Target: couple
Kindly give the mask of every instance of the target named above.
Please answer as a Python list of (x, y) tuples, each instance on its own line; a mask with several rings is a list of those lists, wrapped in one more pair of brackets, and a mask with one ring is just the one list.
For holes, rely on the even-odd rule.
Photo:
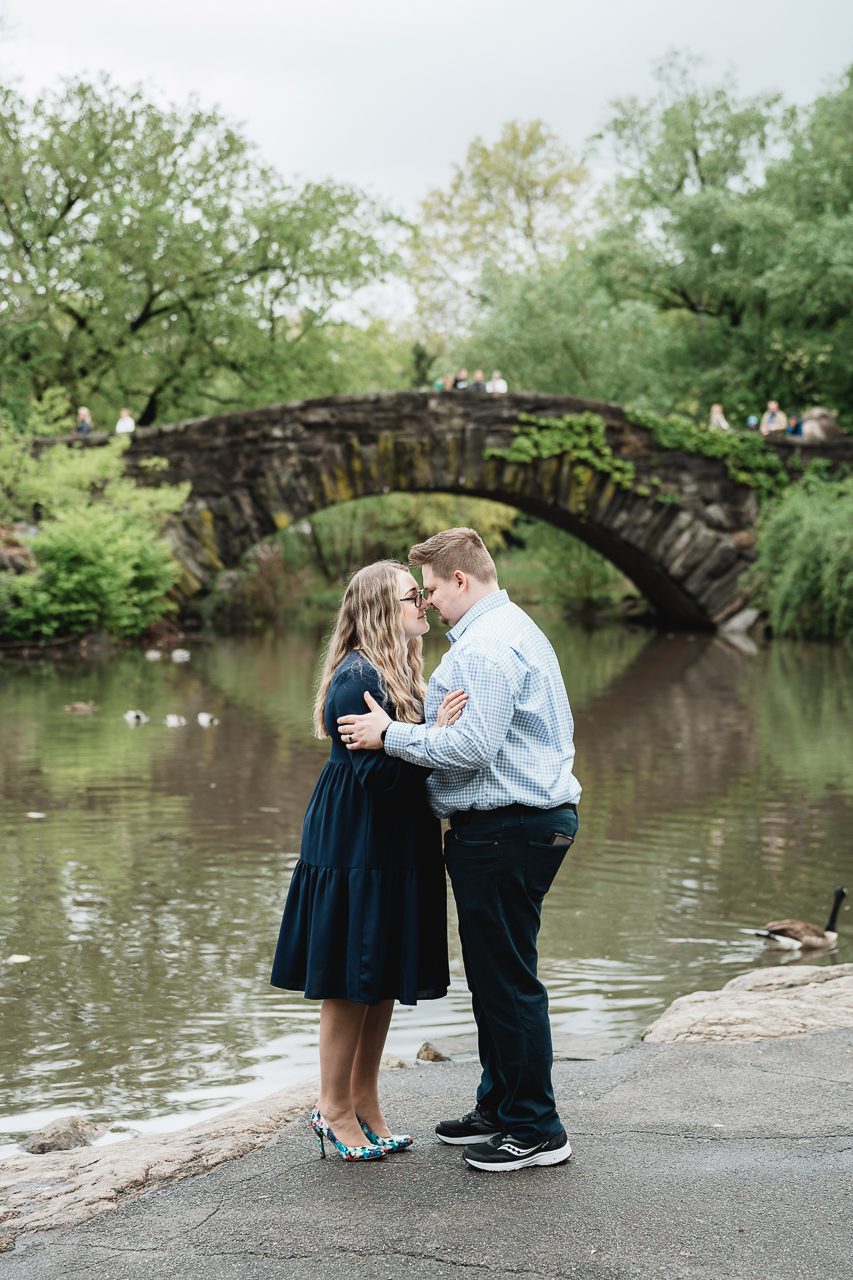
[[(347, 587), (330, 641), (315, 706), (315, 733), (332, 739), (332, 749), (307, 808), (301, 849), (284, 910), (271, 982), (320, 1000), (320, 1098), (310, 1119), (323, 1155), (328, 1140), (346, 1160), (372, 1160), (412, 1145), (412, 1136), (392, 1134), (380, 1107), (377, 1076), (395, 999), (407, 1004), (443, 997), (449, 987), (445, 885), (438, 819), (449, 819), (444, 855), (457, 906), (465, 970), (477, 1026), (482, 1074), (473, 1111), (435, 1126), (439, 1140), (464, 1147), (464, 1160), (474, 1168), (492, 1172), (565, 1162), (572, 1152), (556, 1108), (551, 1081), (552, 1055), (547, 993), (537, 977), (537, 940), (542, 902), (577, 831), (580, 787), (573, 774), (572, 718), (556, 655), (544, 634), (498, 587), (494, 562), (475, 530), (456, 527), (412, 548), (409, 561), (423, 570), (423, 591), (405, 567), (387, 560), (357, 571)], [(427, 632), (426, 600), (447, 626), (450, 647), (425, 689), (421, 637)]]

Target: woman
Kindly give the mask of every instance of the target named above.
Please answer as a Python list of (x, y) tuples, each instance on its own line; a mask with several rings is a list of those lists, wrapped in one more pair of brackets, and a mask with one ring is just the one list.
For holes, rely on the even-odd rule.
[[(413, 723), (423, 720), (422, 636), (428, 631), (424, 596), (409, 571), (394, 561), (382, 561), (359, 570), (349, 581), (328, 647), (314, 710), (315, 735), (332, 739), (332, 751), (312, 794), (304, 821), (301, 851), (288, 892), (271, 979), (273, 986), (304, 991), (306, 997), (323, 1000), (320, 1019), (320, 1098), (310, 1120), (323, 1153), (328, 1139), (346, 1160), (376, 1159), (411, 1145), (411, 1136), (391, 1134), (378, 1097), (378, 1073), (395, 999), (407, 1004), (445, 996), (449, 984), (446, 921), (446, 896), (439, 824), (428, 807), (424, 786), (427, 771), (376, 751), (348, 752), (339, 735), (337, 716), (365, 710), (364, 691), (368, 691), (398, 720)], [(466, 696), (458, 691), (444, 699), (437, 723), (450, 724), (460, 715)]]

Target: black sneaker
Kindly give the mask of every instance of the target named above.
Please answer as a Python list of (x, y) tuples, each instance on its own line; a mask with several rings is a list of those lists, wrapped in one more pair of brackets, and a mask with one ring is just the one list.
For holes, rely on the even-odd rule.
[(556, 1165), (567, 1161), (571, 1155), (571, 1147), (567, 1136), (564, 1130), (559, 1136), (535, 1145), (530, 1145), (516, 1140), (510, 1135), (497, 1135), (488, 1141), (466, 1147), (462, 1157), (472, 1167), (486, 1171), (516, 1170), (529, 1166), (541, 1166)]
[(435, 1133), (442, 1142), (451, 1145), (464, 1145), (470, 1143), (482, 1143), (490, 1138), (500, 1136), (500, 1127), (498, 1121), (475, 1106), (475, 1109), (458, 1119), (441, 1121), (435, 1128)]

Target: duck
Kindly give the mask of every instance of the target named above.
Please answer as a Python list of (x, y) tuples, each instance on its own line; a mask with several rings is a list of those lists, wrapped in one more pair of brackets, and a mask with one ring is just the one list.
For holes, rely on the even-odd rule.
[(153, 662), (160, 661), (162, 657), (162, 653), (157, 649), (148, 649), (144, 651), (144, 656), (147, 661)]
[(811, 923), (795, 919), (788, 919), (771, 922), (759, 930), (755, 930), (755, 936), (762, 938), (767, 947), (793, 951), (798, 950), (813, 950), (835, 946), (838, 936), (836, 926), (841, 905), (848, 892), (844, 886), (836, 886), (834, 893), (833, 904), (826, 927), (822, 929)]
[(129, 710), (124, 713), (123, 718), (129, 725), (140, 725), (148, 722), (149, 718), (145, 713), (140, 710)]
[(166, 727), (173, 728), (182, 727), (186, 726), (187, 722), (186, 718), (182, 715), (173, 713), (169, 713), (165, 716), (164, 723)]
[(92, 701), (86, 702), (80, 701), (65, 704), (64, 711), (74, 714), (91, 714), (94, 710), (96, 704)]
[(184, 663), (190, 661), (191, 655), (190, 651), (182, 648), (174, 648), (171, 653), (171, 660), (176, 663)]
[(199, 725), (206, 728), (215, 726), (220, 723), (219, 719), (213, 713), (203, 712), (198, 712), (196, 718)]

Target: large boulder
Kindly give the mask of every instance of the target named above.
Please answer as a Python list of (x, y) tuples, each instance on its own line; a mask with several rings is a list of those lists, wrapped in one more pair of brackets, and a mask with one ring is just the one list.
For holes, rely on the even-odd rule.
[(713, 1041), (757, 1040), (853, 1026), (853, 964), (821, 966), (779, 966), (750, 971), (731, 980), (719, 991), (694, 993), (678, 998), (644, 1033), (643, 1040), (658, 1043), (683, 1043)]

